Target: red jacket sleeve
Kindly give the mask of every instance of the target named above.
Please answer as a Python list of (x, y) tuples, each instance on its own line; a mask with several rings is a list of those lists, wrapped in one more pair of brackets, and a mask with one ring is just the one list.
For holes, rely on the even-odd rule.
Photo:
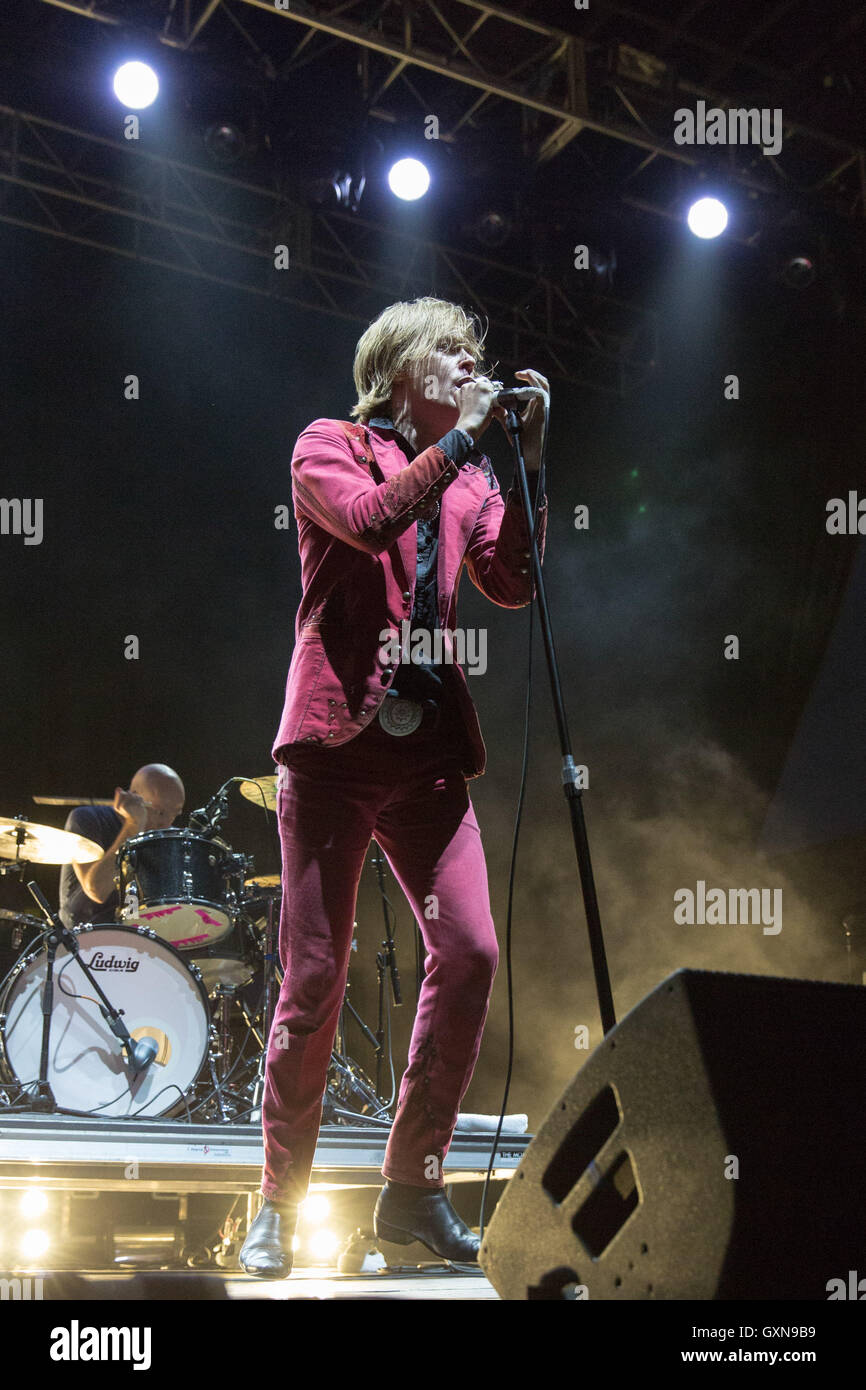
[(299, 435), (293, 454), (291, 468), (295, 511), (355, 548), (377, 555), (389, 547), (416, 519), (416, 511), (425, 509), (457, 475), (459, 468), (436, 444), (423, 451), (396, 476), (377, 484), (362, 462), (358, 461), (339, 422), (318, 418)]
[[(529, 535), (519, 493), (511, 488), (504, 502), (498, 487), (486, 499), (469, 540), (466, 553), (466, 566), (472, 582), (491, 601), (502, 607), (516, 608), (528, 605), (534, 596), (529, 549)], [(543, 560), (547, 513), (547, 497), (541, 497), (539, 505), (539, 518), (536, 538), (539, 556)]]

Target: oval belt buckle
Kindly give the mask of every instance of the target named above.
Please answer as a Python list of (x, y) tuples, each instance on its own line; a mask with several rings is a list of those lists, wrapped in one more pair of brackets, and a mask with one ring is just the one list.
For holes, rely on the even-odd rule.
[(423, 707), (419, 701), (396, 696), (385, 698), (378, 712), (378, 720), (382, 728), (389, 734), (400, 737), (410, 734), (418, 728), (423, 719)]

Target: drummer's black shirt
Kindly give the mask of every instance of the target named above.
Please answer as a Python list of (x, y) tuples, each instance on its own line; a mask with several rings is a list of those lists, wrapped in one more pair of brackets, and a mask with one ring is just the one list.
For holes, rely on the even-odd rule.
[[(59, 915), (69, 930), (81, 922), (113, 922), (118, 902), (116, 890), (102, 903), (93, 902), (80, 885), (72, 864), (62, 866), (60, 874), (60, 898)], [(81, 806), (74, 809), (67, 818), (65, 829), (92, 840), (107, 850), (115, 840), (123, 823), (122, 817), (109, 806)]]

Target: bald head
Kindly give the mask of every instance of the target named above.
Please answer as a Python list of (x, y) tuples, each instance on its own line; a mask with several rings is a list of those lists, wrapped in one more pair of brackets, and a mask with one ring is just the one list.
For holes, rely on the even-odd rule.
[(178, 774), (165, 764), (153, 763), (142, 767), (134, 774), (129, 789), (141, 796), (148, 805), (147, 831), (168, 828), (181, 813), (185, 800), (185, 788)]

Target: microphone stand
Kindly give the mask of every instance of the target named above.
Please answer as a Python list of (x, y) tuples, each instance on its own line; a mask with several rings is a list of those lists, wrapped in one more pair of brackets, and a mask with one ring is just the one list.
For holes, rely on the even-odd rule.
[(43, 1018), (39, 1075), (33, 1109), (54, 1112), (59, 1110), (48, 1077), (50, 1035), (53, 1005), (54, 968), (57, 949), (62, 944), (76, 960), (79, 967), (102, 1002), (101, 1010), (112, 1032), (118, 1039), (132, 1066), (133, 1077), (145, 1069), (135, 1067), (133, 1056), (133, 1040), (122, 1019), (121, 1013), (113, 1007), (90, 968), (81, 958), (78, 940), (65, 926), (57, 913), (53, 912), (40, 888), (34, 881), (29, 881), (27, 887), (51, 928), (47, 936), (46, 973), (41, 1006)]
[(376, 872), (383, 910), (385, 937), (376, 958), (377, 970), (377, 1028), (375, 1036), (376, 1042), (376, 1072), (375, 1087), (377, 1096), (381, 1098), (382, 1090), (382, 1073), (385, 1053), (384, 1000), (384, 975), (387, 968), (390, 976), (392, 995), (395, 1007), (402, 1006), (402, 990), (396, 955), (396, 947), (388, 911), (388, 904), (384, 876), (384, 863), (381, 850), (377, 843), (373, 861)]
[[(580, 878), (601, 1021), (605, 1035), (615, 1026), (616, 1020), (582, 801), (582, 792), (576, 783), (576, 774), (541, 564), (536, 541), (536, 534), (521, 439), (522, 423), (514, 405), (507, 406), (507, 425), (512, 441), (521, 496), (530, 539), (531, 563), (562, 757), (561, 779), (570, 815), (572, 833)], [(543, 454), (539, 480), (540, 487), (544, 484)]]
[(227, 781), (205, 807), (190, 813), (188, 829), (203, 838), (208, 839), (215, 835), (228, 815), (228, 789), (234, 781), (240, 781), (244, 779), (232, 777)]

